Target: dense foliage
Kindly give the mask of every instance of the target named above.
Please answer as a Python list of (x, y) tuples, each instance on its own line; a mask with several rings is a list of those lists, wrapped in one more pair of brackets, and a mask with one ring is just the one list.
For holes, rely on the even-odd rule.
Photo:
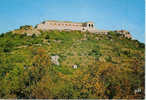
[[(68, 98), (99, 98), (112, 98), (119, 98), (123, 99), (129, 98), (133, 99), (144, 98), (144, 49), (145, 45), (136, 40), (128, 39), (117, 33), (110, 31), (108, 35), (100, 34), (93, 34), (86, 32), (73, 31), (69, 32), (61, 31), (41, 31), (40, 30), (41, 34), (37, 36), (36, 35), (28, 36), (25, 34), (13, 34), (10, 32), (0, 35), (0, 98), (57, 98), (63, 99)], [(60, 64), (59, 66), (54, 65), (51, 61), (51, 55), (58, 55)], [(78, 69), (75, 69), (71, 66), (78, 65)]]

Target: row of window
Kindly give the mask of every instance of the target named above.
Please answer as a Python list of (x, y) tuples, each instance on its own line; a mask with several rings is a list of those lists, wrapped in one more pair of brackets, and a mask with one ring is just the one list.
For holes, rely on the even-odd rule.
[(88, 26), (93, 28), (95, 26), (92, 24), (88, 24), (90, 25)]
[(55, 23), (48, 23), (49, 25), (62, 26), (76, 26), (81, 27), (83, 25), (73, 24), (67, 24)]

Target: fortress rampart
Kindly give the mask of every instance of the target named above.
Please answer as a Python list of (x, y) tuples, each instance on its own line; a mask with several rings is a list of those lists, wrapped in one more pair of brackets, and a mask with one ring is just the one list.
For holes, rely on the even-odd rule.
[(87, 31), (91, 31), (95, 30), (94, 23), (92, 22), (87, 22), (81, 23), (77, 22), (63, 21), (46, 21), (42, 22), (42, 23), (37, 25), (36, 27), (37, 29), (46, 30), (72, 30)]
[[(36, 27), (34, 28), (41, 30), (74, 30), (83, 31), (87, 31), (92, 33), (101, 34), (109, 34), (107, 33), (111, 30), (97, 30), (95, 27), (94, 23), (92, 22), (76, 22), (66, 21), (62, 21), (48, 20), (50, 21), (45, 21), (40, 24), (36, 25)], [(131, 36), (129, 32), (125, 30), (116, 30), (115, 32), (122, 34), (126, 37), (131, 38)]]
[(48, 21), (45, 21), (37, 25), (36, 26), (37, 29), (42, 30), (74, 30), (83, 31), (87, 31), (93, 33), (107, 34), (109, 31), (110, 30), (97, 30), (95, 27), (94, 23), (92, 22), (78, 22), (64, 21), (53, 21), (55, 20), (51, 21), (52, 20)]
[[(83, 32), (87, 31), (91, 33), (100, 34), (109, 34), (107, 33), (111, 30), (102, 30), (96, 29), (94, 23), (92, 22), (82, 22), (84, 23), (80, 22), (76, 22), (64, 21), (60, 21), (48, 20), (50, 21), (45, 21), (35, 26), (35, 28), (26, 26), (24, 27), (20, 27), (20, 29), (21, 29), (25, 28), (27, 32), (27, 33), (32, 33), (32, 31), (33, 29), (35, 33), (39, 33), (38, 30), (64, 30), (68, 31), (73, 30), (83, 31)], [(131, 38), (131, 36), (129, 32), (125, 30), (118, 30), (114, 31), (120, 34), (123, 34), (125, 37), (130, 38)], [(16, 32), (18, 31), (19, 34), (19, 30), (18, 30), (14, 31)], [(31, 35), (33, 34), (29, 34)], [(27, 28), (29, 29), (26, 29)]]

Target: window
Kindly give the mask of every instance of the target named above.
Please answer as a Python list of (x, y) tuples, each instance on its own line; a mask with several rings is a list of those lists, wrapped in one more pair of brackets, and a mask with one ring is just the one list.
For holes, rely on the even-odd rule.
[(92, 27), (93, 29), (93, 24), (91, 25)]
[(45, 24), (47, 22), (43, 21), (42, 24)]

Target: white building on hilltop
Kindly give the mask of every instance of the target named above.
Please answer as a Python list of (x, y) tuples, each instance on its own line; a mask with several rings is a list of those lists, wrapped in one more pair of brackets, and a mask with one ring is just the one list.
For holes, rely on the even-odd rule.
[[(66, 21), (62, 21), (48, 20), (50, 21), (45, 21), (35, 26), (36, 29), (41, 30), (68, 30), (66, 31), (73, 30), (82, 31), (86, 31), (97, 34), (109, 34), (107, 33), (111, 30), (97, 30), (95, 27), (94, 23), (92, 22), (76, 22)], [(131, 38), (131, 36), (128, 31), (122, 30), (116, 30), (115, 32), (122, 34), (124, 34), (125, 37), (130, 38)]]
[(78, 22), (62, 21), (46, 21), (42, 22), (42, 23), (37, 25), (36, 28), (42, 30), (72, 30), (87, 31), (95, 31), (96, 30), (94, 26), (94, 23), (92, 22), (86, 22), (82, 23)]

